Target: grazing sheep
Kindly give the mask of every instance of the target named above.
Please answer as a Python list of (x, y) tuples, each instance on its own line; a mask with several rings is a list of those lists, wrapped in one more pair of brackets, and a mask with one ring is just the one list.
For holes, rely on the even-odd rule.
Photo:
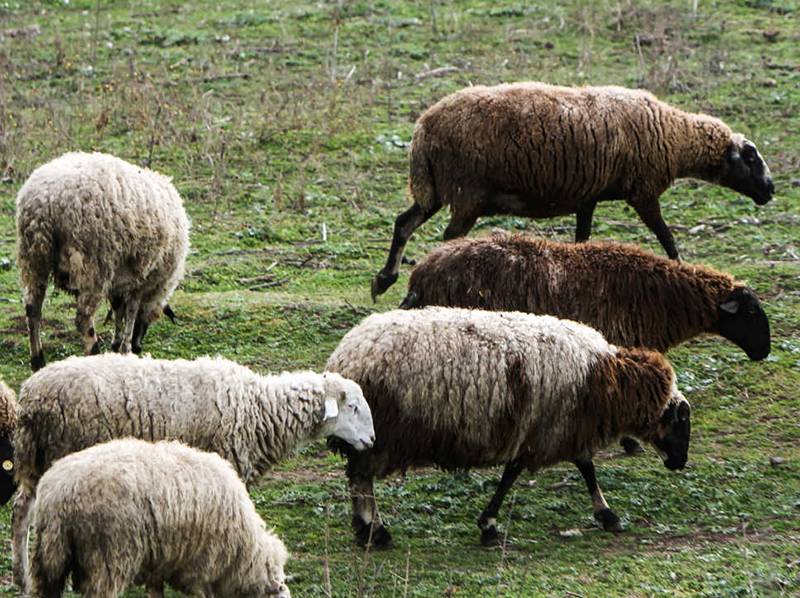
[(574, 245), (502, 233), (482, 238), (453, 240), (433, 250), (412, 270), (403, 309), (433, 305), (546, 314), (582, 322), (599, 330), (610, 343), (626, 346), (639, 346), (663, 352), (702, 333), (718, 333), (737, 345), (753, 360), (765, 359), (770, 353), (770, 330), (768, 320), (755, 293), (731, 276), (703, 266), (690, 265), (662, 258), (632, 245), (609, 242), (591, 242)]
[(178, 442), (150, 443), (130, 438), (98, 445), (60, 459), (45, 473), (39, 484), (33, 526), (35, 530), (28, 588), (33, 597), (61, 597), (67, 577), (72, 573), (74, 590), (88, 596), (116, 597), (131, 585), (146, 585), (151, 596), (162, 596), (165, 583), (185, 594), (211, 596), (290, 596), (283, 573), (288, 552), (279, 538), (266, 529), (245, 488), (228, 462), (215, 454), (198, 451)]
[(75, 152), (66, 154), (37, 168), (21, 188), (16, 198), (17, 259), (23, 291), (30, 341), (31, 367), (35, 372), (45, 364), (40, 337), (41, 309), (51, 274), (56, 287), (74, 294), (77, 300), (76, 325), (87, 354), (97, 354), (100, 349), (94, 325), (94, 314), (105, 297), (109, 298), (115, 317), (115, 334), (112, 348), (123, 353), (141, 351), (142, 341), (148, 327), (162, 312), (173, 315), (166, 302), (183, 277), (185, 261), (189, 245), (189, 223), (179, 195), (169, 178), (107, 154)]
[(1, 468), (0, 473), (0, 504), (5, 504), (13, 495), (16, 489), (16, 485), (14, 481), (15, 467), (12, 439), (18, 416), (18, 405), (13, 391), (0, 379), (0, 464)]
[(618, 348), (607, 343), (597, 331), (576, 322), (513, 312), (495, 312), (433, 307), (417, 311), (398, 310), (370, 316), (345, 335), (325, 367), (359, 382), (371, 407), (377, 439), (372, 449), (359, 453), (342, 448), (348, 459), (347, 471), (353, 504), (353, 524), (358, 542), (386, 546), (391, 540), (380, 519), (374, 497), (373, 478), (418, 465), (435, 465), (450, 470), (506, 464), (500, 485), (478, 521), (484, 546), (497, 543), (496, 517), (503, 498), (523, 469), (536, 470), (563, 461), (572, 461), (580, 469), (592, 498), (594, 514), (606, 530), (621, 530), (619, 518), (610, 510), (596, 481), (592, 454), (624, 433), (654, 443), (669, 469), (680, 469), (686, 464), (690, 429), (688, 404), (676, 387), (673, 370), (662, 354), (641, 349)]
[[(405, 309), (432, 305), (547, 314), (582, 322), (599, 330), (610, 343), (626, 346), (639, 346), (663, 352), (704, 332), (719, 334), (735, 343), (753, 360), (765, 359), (770, 353), (770, 330), (768, 320), (755, 293), (729, 275), (701, 266), (693, 266), (659, 257), (631, 245), (608, 242), (591, 242), (574, 245), (503, 233), (483, 238), (453, 240), (433, 250), (411, 273), (409, 291), (401, 306)], [(622, 438), (622, 444), (630, 455), (643, 451), (634, 439)]]
[(624, 199), (657, 237), (671, 259), (679, 258), (672, 235), (661, 215), (658, 197), (678, 178), (693, 177), (719, 184), (751, 197), (759, 205), (769, 202), (774, 191), (770, 171), (754, 145), (715, 117), (684, 112), (662, 102), (646, 91), (612, 87), (561, 87), (531, 82), (486, 87), (473, 86), (449, 95), (424, 112), (417, 123), (411, 143), (409, 185), (414, 204), (397, 218), (387, 264), (371, 283), (373, 300), (395, 282), (405, 246), (413, 231), (446, 204), (453, 214), (443, 236), (446, 240), (466, 235), (479, 217), (500, 214), (540, 218), (577, 214), (576, 242), (590, 237), (593, 212), (597, 202)]
[(16, 479), (20, 486), (13, 511), (14, 573), (17, 583), (24, 579), (24, 543), (27, 535), (28, 517), (37, 482), (55, 459), (101, 442), (124, 437), (134, 437), (149, 440), (176, 439), (197, 448), (216, 452), (231, 462), (246, 485), (251, 485), (300, 443), (316, 438), (335, 436), (359, 451), (372, 445), (374, 433), (370, 411), (358, 385), (333, 373), (294, 372), (266, 377), (221, 357), (171, 361), (110, 354), (88, 357), (73, 357), (47, 366), (24, 382), (19, 395), (20, 411), (14, 441), (17, 463)]

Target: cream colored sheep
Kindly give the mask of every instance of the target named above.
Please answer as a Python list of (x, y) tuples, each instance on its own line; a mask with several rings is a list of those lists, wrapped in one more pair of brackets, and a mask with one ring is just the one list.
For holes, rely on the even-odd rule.
[(41, 310), (50, 276), (56, 287), (76, 295), (77, 302), (76, 325), (87, 355), (100, 352), (94, 324), (94, 315), (101, 302), (108, 296), (115, 314), (115, 334), (112, 348), (123, 353), (141, 351), (141, 343), (148, 327), (165, 309), (167, 301), (183, 277), (189, 242), (189, 223), (179, 195), (169, 178), (107, 154), (74, 152), (66, 154), (37, 168), (22, 186), (16, 198), (17, 260), (23, 291), (30, 341), (31, 368), (36, 372), (45, 362), (40, 337)]

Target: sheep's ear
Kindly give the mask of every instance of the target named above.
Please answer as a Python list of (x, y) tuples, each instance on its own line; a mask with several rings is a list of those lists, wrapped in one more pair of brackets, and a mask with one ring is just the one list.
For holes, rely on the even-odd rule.
[(733, 315), (737, 313), (739, 306), (738, 300), (734, 299), (730, 299), (720, 305), (720, 309), (725, 312)]
[(325, 399), (325, 411), (323, 421), (326, 421), (337, 417), (339, 412), (337, 400), (333, 399)]

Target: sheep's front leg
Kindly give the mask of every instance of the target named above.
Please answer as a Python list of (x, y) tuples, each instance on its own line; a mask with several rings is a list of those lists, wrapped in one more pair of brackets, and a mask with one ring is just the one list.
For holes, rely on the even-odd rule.
[(576, 459), (574, 462), (582, 475), (586, 483), (588, 491), (591, 497), (595, 519), (602, 524), (604, 531), (621, 532), (622, 528), (619, 518), (609, 507), (603, 495), (602, 491), (597, 484), (595, 467), (590, 457), (586, 459)]
[(371, 286), (371, 296), (373, 301), (387, 290), (397, 279), (402, 256), (406, 245), (410, 237), (417, 228), (437, 212), (442, 206), (438, 205), (425, 212), (419, 204), (414, 203), (410, 208), (398, 216), (395, 222), (393, 237), (386, 264), (373, 280)]
[(359, 545), (369, 548), (387, 548), (391, 546), (392, 542), (391, 536), (383, 524), (381, 520), (374, 494), (373, 479), (369, 477), (352, 476), (349, 481), (353, 512), (352, 525)]
[(45, 365), (45, 361), (41, 341), (41, 325), (42, 307), (46, 292), (46, 284), (37, 287), (26, 292), (25, 303), (25, 311), (29, 335), (30, 353), (30, 363), (32, 371), (36, 371), (40, 369)]
[(477, 522), (478, 526), (481, 530), (481, 544), (484, 546), (494, 546), (500, 543), (496, 520), (499, 509), (507, 493), (513, 485), (524, 467), (519, 461), (512, 461), (506, 465), (499, 484), (493, 496), (488, 505), (481, 514)]
[(663, 219), (658, 201), (656, 198), (655, 200), (642, 202), (628, 202), (635, 210), (645, 225), (654, 233), (670, 259), (678, 260), (679, 256), (677, 251), (672, 233)]
[(91, 292), (81, 292), (78, 297), (77, 306), (77, 311), (75, 321), (76, 326), (84, 345), (84, 351), (86, 355), (94, 355), (100, 352), (99, 342), (96, 333), (94, 321), (94, 315), (98, 307), (102, 300), (103, 294)]
[(119, 349), (119, 353), (126, 354), (131, 352), (133, 335), (139, 309), (140, 303), (138, 299), (129, 298), (125, 305), (125, 324)]
[(14, 501), (12, 513), (12, 570), (13, 582), (24, 592), (26, 575), (28, 550), (27, 544), (29, 524), (34, 500), (34, 496), (31, 492), (20, 487)]

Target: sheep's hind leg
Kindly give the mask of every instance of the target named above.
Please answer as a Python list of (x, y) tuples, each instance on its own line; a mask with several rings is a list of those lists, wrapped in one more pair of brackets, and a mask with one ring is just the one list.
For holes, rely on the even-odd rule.
[(25, 587), (28, 551), (27, 547), (28, 533), (34, 498), (32, 493), (20, 487), (14, 500), (12, 512), (12, 573), (13, 581), (22, 591)]
[(140, 303), (138, 299), (129, 298), (125, 306), (125, 324), (119, 349), (119, 353), (126, 354), (131, 352), (132, 345), (132, 341), (134, 334), (134, 330), (139, 310)]
[(391, 536), (382, 523), (375, 498), (372, 478), (352, 476), (349, 481), (353, 512), (352, 525), (358, 544), (367, 548), (371, 547), (376, 549), (387, 548), (392, 545)]
[(576, 459), (574, 462), (582, 475), (586, 483), (588, 491), (591, 497), (595, 519), (602, 524), (604, 531), (621, 532), (622, 528), (619, 518), (609, 507), (603, 495), (602, 491), (597, 484), (595, 467), (590, 457), (589, 459)]
[(477, 522), (478, 526), (481, 530), (481, 544), (484, 546), (497, 546), (500, 542), (496, 520), (499, 509), (507, 493), (513, 485), (524, 468), (520, 461), (512, 461), (506, 465), (499, 484), (495, 492), (488, 505), (481, 514)]
[(29, 336), (30, 352), (30, 363), (32, 371), (36, 371), (40, 369), (45, 365), (45, 361), (41, 341), (41, 325), (42, 307), (46, 292), (46, 278), (45, 284), (37, 287), (26, 294), (26, 301), (25, 310)]
[(387, 290), (397, 279), (404, 249), (410, 237), (417, 228), (431, 217), (442, 207), (439, 203), (427, 211), (415, 202), (410, 208), (398, 216), (395, 222), (392, 242), (386, 264), (373, 280), (371, 286), (371, 296), (373, 301)]
[(111, 306), (114, 316), (114, 324), (115, 328), (114, 337), (111, 347), (113, 351), (119, 351), (122, 341), (125, 319), (125, 303), (123, 297), (119, 295), (112, 295), (111, 300)]

